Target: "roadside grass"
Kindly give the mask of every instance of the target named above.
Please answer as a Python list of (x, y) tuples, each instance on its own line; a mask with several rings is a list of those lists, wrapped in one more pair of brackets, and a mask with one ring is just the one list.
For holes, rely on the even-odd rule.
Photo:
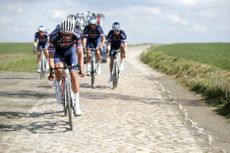
[(0, 43), (0, 71), (10, 71), (29, 72), (34, 72), (36, 68), (36, 55), (33, 54), (32, 47), (32, 43)]
[(230, 58), (230, 53), (228, 53), (230, 44), (224, 43), (215, 43), (213, 44), (178, 44), (168, 45), (154, 46), (150, 48), (146, 51), (141, 54), (141, 60), (145, 63), (169, 75), (174, 75), (178, 79), (191, 90), (201, 94), (205, 97), (208, 104), (215, 106), (218, 113), (230, 119), (230, 62), (228, 62)]

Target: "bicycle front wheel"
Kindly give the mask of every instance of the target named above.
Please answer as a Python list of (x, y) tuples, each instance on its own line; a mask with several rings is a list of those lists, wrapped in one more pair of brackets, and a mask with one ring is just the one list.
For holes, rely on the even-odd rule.
[(95, 66), (93, 61), (91, 61), (91, 86), (93, 89), (95, 82)]
[(114, 61), (113, 66), (112, 76), (113, 88), (114, 90), (117, 86), (118, 80), (118, 70), (117, 63), (118, 62)]
[(71, 130), (73, 130), (73, 124), (72, 117), (73, 119), (72, 115), (71, 102), (71, 93), (70, 88), (71, 88), (68, 82), (66, 82), (65, 87), (65, 102), (67, 109), (66, 107), (69, 121), (70, 129)]

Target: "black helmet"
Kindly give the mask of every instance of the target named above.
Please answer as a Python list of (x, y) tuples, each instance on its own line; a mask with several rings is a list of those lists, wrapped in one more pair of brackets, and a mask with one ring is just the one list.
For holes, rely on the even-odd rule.
[(114, 22), (112, 26), (113, 31), (120, 31), (120, 26), (119, 22)]

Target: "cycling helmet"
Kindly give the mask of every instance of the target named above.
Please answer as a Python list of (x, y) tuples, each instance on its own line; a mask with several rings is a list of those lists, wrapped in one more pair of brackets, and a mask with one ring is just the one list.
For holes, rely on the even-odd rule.
[(45, 32), (46, 30), (44, 26), (42, 25), (41, 24), (38, 28), (38, 31)]
[(120, 26), (119, 22), (114, 22), (112, 26), (113, 31), (120, 31)]
[(74, 25), (72, 21), (68, 20), (65, 20), (60, 24), (60, 28), (61, 32), (66, 33), (72, 33), (74, 29)]
[(90, 17), (88, 21), (88, 23), (92, 25), (92, 24), (96, 24), (97, 22), (95, 18), (94, 17)]

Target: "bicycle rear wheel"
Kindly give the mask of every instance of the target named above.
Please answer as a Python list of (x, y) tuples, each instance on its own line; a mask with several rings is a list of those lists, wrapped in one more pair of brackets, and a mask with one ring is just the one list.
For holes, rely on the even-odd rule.
[(71, 88), (68, 82), (66, 82), (65, 87), (65, 100), (66, 108), (69, 120), (70, 130), (73, 130), (73, 124), (72, 119), (73, 117), (72, 116), (71, 101), (71, 93), (70, 88)]

